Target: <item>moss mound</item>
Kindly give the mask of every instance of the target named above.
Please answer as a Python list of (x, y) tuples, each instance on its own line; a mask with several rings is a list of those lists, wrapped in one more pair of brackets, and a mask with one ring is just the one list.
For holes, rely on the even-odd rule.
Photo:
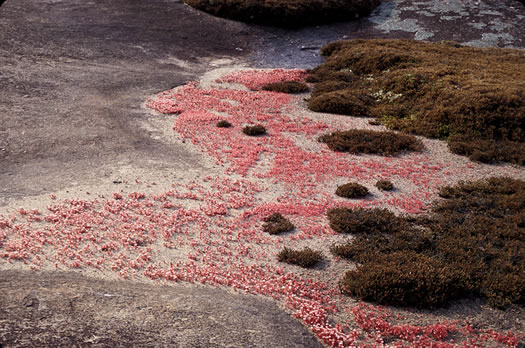
[(390, 211), (386, 209), (366, 209), (360, 208), (356, 209), (340, 208), (329, 209), (327, 215), (330, 223), (330, 227), (335, 231), (339, 233), (360, 234), (370, 235), (374, 234), (391, 233), (397, 232), (402, 230), (407, 226), (407, 222), (402, 218), (398, 217)]
[(264, 219), (265, 223), (263, 226), (263, 230), (271, 235), (276, 234), (287, 232), (293, 230), (295, 227), (292, 222), (283, 216), (279, 213), (275, 213)]
[(525, 52), (511, 49), (464, 47), (452, 42), (431, 43), (403, 40), (352, 40), (335, 42), (324, 46), (321, 53), (327, 57), (326, 62), (311, 71), (307, 81), (316, 83), (308, 104), (311, 110), (352, 115), (363, 115), (375, 117), (389, 128), (428, 137), (446, 139), (452, 152), (483, 162), (505, 161), (523, 165), (525, 161)]
[(322, 260), (323, 256), (319, 251), (315, 251), (307, 247), (301, 250), (295, 250), (285, 247), (278, 255), (279, 262), (283, 262), (300, 266), (304, 268), (309, 268), (315, 266), (318, 262)]
[(375, 185), (379, 190), (384, 191), (389, 191), (393, 190), (394, 187), (392, 182), (388, 180), (378, 180)]
[(336, 256), (342, 257), (358, 263), (365, 263), (380, 256), (401, 251), (408, 251), (422, 253), (426, 251), (435, 249), (435, 241), (434, 234), (411, 228), (407, 226), (405, 230), (395, 231), (391, 234), (359, 235), (349, 242), (337, 245), (332, 245), (330, 251)]
[(345, 198), (349, 198), (353, 199), (358, 198), (362, 198), (368, 195), (369, 192), (367, 188), (357, 183), (349, 183), (341, 185), (336, 189), (336, 190), (335, 194), (341, 197)]
[(347, 272), (341, 285), (344, 292), (371, 301), (393, 305), (428, 307), (442, 306), (457, 298), (467, 295), (487, 298), (490, 304), (497, 307), (504, 307), (512, 303), (523, 304), (525, 300), (525, 182), (508, 178), (491, 178), (486, 180), (459, 184), (453, 187), (443, 187), (439, 193), (444, 199), (433, 206), (431, 215), (423, 219), (411, 219), (398, 217), (388, 211), (376, 209), (372, 210), (339, 208), (330, 210), (328, 214), (330, 225), (336, 232), (357, 234), (356, 238), (350, 242), (331, 246), (331, 253), (362, 264), (357, 270)]
[(369, 14), (373, 9), (379, 5), (380, 0), (185, 0), (185, 3), (198, 9), (220, 17), (249, 22), (273, 25), (283, 27), (296, 27), (300, 26), (341, 21), (352, 19)]
[(266, 134), (266, 130), (264, 126), (259, 124), (260, 125), (249, 126), (245, 126), (242, 131), (243, 131), (243, 133), (249, 136), (255, 136), (262, 135)]
[(341, 152), (362, 153), (388, 155), (395, 155), (402, 151), (420, 151), (423, 147), (422, 143), (414, 136), (390, 132), (386, 132), (363, 130), (352, 129), (345, 131), (338, 131), (320, 136), (319, 141), (326, 143), (331, 150)]
[(279, 82), (267, 84), (262, 87), (263, 90), (276, 92), (283, 93), (292, 94), (308, 92), (310, 90), (308, 86), (302, 82), (294, 81), (285, 81), (283, 82)]
[(228, 128), (232, 126), (233, 125), (229, 122), (225, 120), (221, 120), (217, 122), (216, 126), (220, 128)]
[(366, 301), (372, 301), (381, 304), (417, 307), (439, 307), (458, 297), (462, 290), (458, 283), (459, 275), (452, 270), (444, 263), (422, 254), (402, 252), (379, 256), (361, 266), (355, 271), (350, 271), (345, 274), (341, 287), (342, 292), (362, 299)]

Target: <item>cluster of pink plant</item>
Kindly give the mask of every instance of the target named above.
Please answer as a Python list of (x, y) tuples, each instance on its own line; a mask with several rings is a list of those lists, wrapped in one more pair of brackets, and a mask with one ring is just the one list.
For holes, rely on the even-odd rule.
[[(479, 341), (516, 347), (519, 337), (512, 334), (462, 328), (460, 323), (440, 323), (423, 326), (396, 323), (383, 308), (361, 304), (351, 309), (349, 324), (332, 324), (331, 315), (345, 309), (338, 300), (340, 295), (336, 284), (330, 284), (294, 273), (292, 266), (281, 267), (276, 261), (276, 255), (285, 246), (292, 247), (311, 239), (330, 241), (334, 233), (328, 226), (325, 216), (327, 210), (335, 206), (389, 206), (412, 214), (423, 211), (446, 175), (451, 175), (452, 170), (420, 153), (400, 157), (356, 156), (332, 152), (321, 145), (319, 151), (305, 151), (291, 136), (316, 144), (318, 135), (335, 129), (334, 124), (291, 115), (296, 107), (292, 96), (270, 92), (227, 89), (203, 89), (195, 82), (180, 88), (162, 93), (147, 103), (150, 107), (167, 114), (179, 114), (174, 126), (177, 136), (189, 141), (224, 167), (224, 176), (202, 178), (199, 182), (177, 183), (157, 194), (114, 192), (110, 198), (100, 196), (87, 200), (74, 199), (59, 200), (53, 195), (47, 211), (21, 209), (0, 217), (0, 256), (7, 262), (22, 262), (33, 268), (86, 268), (118, 273), (122, 278), (145, 277), (160, 281), (181, 281), (227, 287), (270, 297), (282, 302), (320, 338), (330, 346), (338, 347), (359, 345), (382, 346), (386, 337), (394, 338), (396, 346), (453, 347), (473, 346)], [(409, 182), (412, 189), (365, 200), (345, 202), (334, 195), (335, 184), (340, 178), (373, 182), (380, 179)], [(304, 78), (305, 71), (244, 71), (227, 76), (221, 81), (241, 83), (253, 89), (269, 82)], [(271, 236), (262, 232), (262, 218), (279, 211), (294, 221), (298, 231), (285, 237)], [(248, 137), (241, 132), (243, 125), (263, 123), (269, 134), (261, 137)], [(226, 119), (234, 125), (230, 128), (216, 128), (218, 119)], [(449, 340), (451, 333), (463, 335), (461, 344)]]

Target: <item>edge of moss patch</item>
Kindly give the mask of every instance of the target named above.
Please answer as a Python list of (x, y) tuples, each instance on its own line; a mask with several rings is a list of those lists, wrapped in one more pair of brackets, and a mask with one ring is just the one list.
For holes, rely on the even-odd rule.
[(314, 83), (312, 95), (308, 102), (309, 108), (314, 111), (335, 113), (354, 116), (369, 116), (393, 130), (447, 140), (451, 151), (477, 161), (488, 163), (503, 161), (525, 166), (525, 51), (497, 48), (478, 48), (463, 46), (453, 42), (428, 43), (410, 40), (362, 40), (334, 41), (323, 47), (321, 52), (326, 58), (324, 63), (310, 71), (306, 81)]
[(439, 194), (444, 199), (434, 203), (429, 216), (422, 218), (411, 218), (399, 217), (388, 210), (336, 208), (327, 212), (331, 228), (338, 233), (350, 233), (357, 236), (346, 244), (334, 244), (330, 249), (333, 254), (360, 263), (359, 269), (346, 272), (341, 284), (342, 291), (353, 296), (383, 304), (429, 308), (445, 306), (462, 297), (485, 297), (491, 306), (503, 308), (509, 304), (525, 304), (525, 181), (502, 177), (470, 182), (461, 182), (454, 186), (441, 187)]

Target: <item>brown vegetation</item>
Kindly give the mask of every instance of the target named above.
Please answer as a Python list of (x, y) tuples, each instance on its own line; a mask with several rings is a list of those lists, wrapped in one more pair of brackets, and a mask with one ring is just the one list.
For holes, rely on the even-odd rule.
[(353, 199), (358, 198), (362, 198), (368, 195), (369, 192), (367, 188), (357, 183), (346, 183), (348, 184), (344, 184), (337, 187), (335, 194), (341, 197), (345, 198), (349, 198)]
[(347, 272), (340, 286), (344, 292), (363, 299), (385, 304), (424, 307), (441, 306), (463, 296), (479, 296), (487, 298), (490, 304), (497, 307), (503, 307), (512, 303), (523, 304), (525, 300), (525, 182), (507, 178), (493, 178), (486, 180), (460, 184), (454, 187), (443, 187), (439, 193), (444, 199), (433, 206), (431, 215), (423, 219), (411, 219), (398, 217), (387, 211), (376, 209), (355, 209), (337, 208), (327, 212), (331, 227), (337, 232), (358, 234), (352, 241), (331, 247), (332, 253), (361, 264), (357, 270)]
[(340, 152), (361, 153), (368, 153), (386, 155), (395, 155), (402, 151), (420, 151), (423, 147), (422, 143), (414, 136), (388, 132), (372, 131), (366, 130), (350, 129), (352, 130), (338, 131), (319, 137), (319, 141), (326, 143), (331, 150)]
[(243, 129), (243, 133), (250, 136), (255, 136), (262, 135), (266, 134), (266, 130), (264, 126), (259, 124), (258, 125), (250, 126), (245, 126)]
[(285, 247), (278, 255), (278, 261), (287, 263), (297, 265), (301, 267), (307, 268), (315, 266), (318, 262), (322, 260), (323, 256), (319, 251), (315, 251), (307, 247), (301, 250), (295, 250)]
[(286, 27), (293, 27), (347, 20), (350, 18), (357, 18), (369, 14), (373, 9), (379, 5), (380, 0), (184, 0), (188, 5), (217, 16), (237, 20)]
[(217, 122), (216, 126), (220, 128), (228, 128), (232, 126), (231, 123), (225, 120), (221, 120)]
[(281, 93), (294, 94), (308, 92), (309, 90), (308, 85), (298, 81), (285, 81), (283, 82), (279, 82), (267, 84), (262, 87), (263, 90), (277, 92)]
[(284, 217), (279, 213), (275, 213), (264, 219), (265, 223), (263, 226), (263, 230), (268, 233), (272, 235), (290, 231), (294, 229), (295, 227), (291, 221)]
[(404, 219), (396, 216), (390, 211), (386, 209), (369, 209), (359, 208), (355, 209), (341, 208), (335, 208), (329, 210), (327, 214), (330, 223), (330, 227), (335, 231), (339, 233), (360, 234), (370, 235), (374, 234), (393, 233), (401, 230), (408, 225)]
[(511, 49), (465, 47), (453, 42), (430, 43), (402, 40), (353, 40), (336, 42), (326, 45), (321, 51), (327, 58), (323, 64), (311, 71), (307, 81), (316, 83), (309, 101), (309, 108), (315, 111), (375, 117), (389, 128), (428, 137), (446, 139), (452, 152), (483, 162), (506, 161), (523, 165), (525, 160), (525, 52)]
[(391, 191), (394, 187), (392, 182), (388, 180), (378, 180), (375, 185), (379, 190), (384, 191)]

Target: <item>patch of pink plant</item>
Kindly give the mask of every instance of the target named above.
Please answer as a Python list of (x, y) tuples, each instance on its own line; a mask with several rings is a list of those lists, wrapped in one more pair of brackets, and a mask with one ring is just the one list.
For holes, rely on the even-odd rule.
[[(305, 241), (314, 239), (329, 242), (334, 233), (328, 226), (325, 216), (327, 210), (335, 206), (386, 206), (410, 213), (421, 213), (445, 178), (455, 171), (421, 152), (397, 157), (359, 156), (332, 152), (322, 145), (317, 152), (304, 150), (290, 135), (317, 144), (317, 136), (337, 128), (331, 121), (317, 121), (306, 116), (292, 116), (296, 110), (295, 97), (279, 93), (218, 88), (203, 89), (195, 82), (161, 94), (147, 103), (149, 107), (166, 114), (178, 114), (173, 127), (178, 136), (189, 141), (224, 167), (224, 176), (203, 178), (202, 182), (172, 185), (171, 189), (152, 195), (141, 192), (115, 192), (110, 200), (101, 196), (88, 200), (73, 199), (53, 202), (46, 212), (21, 209), (0, 218), (0, 256), (7, 262), (22, 262), (35, 269), (48, 267), (93, 269), (115, 273), (126, 279), (143, 276), (160, 281), (181, 281), (228, 287), (271, 297), (285, 304), (325, 343), (334, 347), (363, 345), (383, 346), (386, 338), (395, 340), (395, 346), (438, 347), (470, 347), (482, 342), (490, 345), (517, 346), (520, 335), (468, 329), (468, 323), (439, 323), (423, 326), (400, 324), (382, 307), (359, 304), (349, 309), (350, 321), (332, 325), (330, 315), (347, 309), (337, 300), (340, 295), (337, 286), (290, 271), (276, 263), (276, 254), (285, 246), (293, 247)], [(410, 189), (364, 200), (344, 201), (334, 195), (335, 182), (345, 180), (373, 182), (380, 179), (401, 180), (410, 184)], [(270, 82), (304, 79), (305, 71), (278, 70), (269, 71), (243, 71), (221, 78), (223, 84), (233, 82), (243, 84), (254, 90)], [(292, 219), (298, 231), (286, 237), (271, 236), (262, 232), (262, 219), (274, 212), (281, 212)], [(248, 137), (242, 133), (242, 127), (256, 123), (265, 125), (268, 134), (260, 137)], [(234, 125), (230, 128), (216, 128), (218, 119), (226, 119)], [(450, 334), (460, 334), (464, 337), (457, 343), (449, 340)]]

